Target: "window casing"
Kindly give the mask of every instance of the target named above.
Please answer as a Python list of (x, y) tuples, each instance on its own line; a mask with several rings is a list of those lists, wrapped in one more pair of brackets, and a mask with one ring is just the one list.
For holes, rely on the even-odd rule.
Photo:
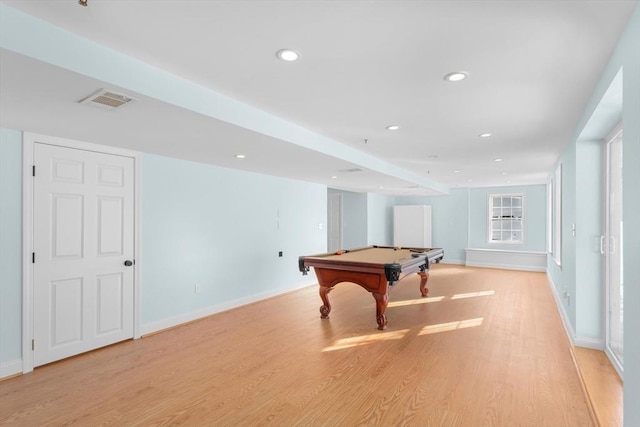
[(489, 208), (488, 215), (489, 221), (488, 243), (524, 244), (524, 195), (520, 193), (512, 193), (510, 194), (489, 194)]

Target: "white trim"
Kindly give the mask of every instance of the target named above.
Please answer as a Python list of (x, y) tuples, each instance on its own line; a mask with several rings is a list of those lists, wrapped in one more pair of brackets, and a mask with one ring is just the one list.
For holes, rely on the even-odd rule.
[(438, 263), (443, 264), (460, 265), (464, 266), (465, 264), (466, 263), (462, 260), (443, 259)]
[(560, 296), (557, 292), (557, 290), (552, 278), (548, 270), (547, 271), (547, 276), (548, 282), (555, 300), (558, 311), (561, 317), (562, 322), (566, 333), (569, 340), (572, 345), (574, 345), (576, 338), (575, 331), (569, 319), (562, 303), (562, 300)]
[(604, 293), (605, 297), (604, 312), (604, 351), (620, 378), (623, 378), (624, 367), (619, 358), (614, 354), (610, 344), (611, 327), (610, 323), (611, 291), (610, 274), (611, 276), (611, 254), (610, 250), (611, 234), (611, 206), (610, 201), (611, 193), (611, 147), (613, 143), (623, 139), (623, 122), (619, 121), (616, 125), (603, 140), (604, 145), (605, 191), (604, 201), (605, 211), (603, 228), (604, 232), (603, 238), (605, 243), (601, 247), (601, 252), (603, 256), (604, 272)]
[(605, 342), (604, 348), (604, 352), (608, 358), (612, 366), (613, 366), (621, 380), (624, 378), (624, 371), (623, 366), (620, 365), (619, 359), (612, 354), (609, 348)]
[(33, 304), (32, 281), (33, 268), (31, 262), (31, 254), (33, 247), (32, 233), (33, 229), (33, 182), (32, 177), (33, 153), (34, 149), (32, 136), (23, 132), (23, 193), (22, 197), (23, 205), (23, 237), (22, 242), (23, 254), (22, 258), (23, 284), (22, 331), (22, 372), (27, 373), (33, 371), (34, 364), (33, 359), (33, 353), (31, 343), (33, 339)]
[(559, 163), (554, 173), (553, 186), (553, 229), (552, 258), (558, 267), (562, 267), (562, 192), (563, 194), (562, 187), (562, 163)]
[(558, 293), (550, 274), (547, 269), (547, 279), (556, 303), (565, 331), (570, 342), (574, 346), (582, 347), (600, 350), (604, 350), (604, 339), (581, 337), (577, 336), (575, 331), (569, 319), (563, 304), (561, 297)]
[(10, 361), (4, 362), (0, 364), (0, 379), (6, 378), (12, 376), (23, 373), (23, 368), (22, 370), (23, 363), (22, 358)]
[(589, 348), (599, 350), (604, 350), (604, 339), (587, 338), (581, 337), (576, 336), (573, 343), (575, 346)]
[(293, 287), (279, 288), (255, 294), (205, 308), (152, 322), (141, 325), (141, 334), (142, 336), (151, 334), (216, 314), (222, 312), (260, 301), (311, 286), (317, 286), (317, 283), (310, 284), (304, 283)]
[(31, 261), (31, 254), (33, 250), (33, 192), (32, 167), (34, 163), (34, 143), (40, 143), (101, 153), (117, 155), (132, 158), (134, 163), (134, 199), (134, 258), (136, 262), (134, 273), (134, 339), (140, 337), (140, 238), (141, 180), (140, 154), (134, 151), (108, 146), (27, 132), (23, 132), (23, 253), (23, 305), (22, 328), (22, 372), (27, 373), (33, 371), (34, 367), (33, 353), (31, 345), (34, 336), (33, 325), (33, 265)]
[(547, 252), (493, 249), (475, 248), (465, 248), (466, 259), (464, 264), (467, 266), (505, 269), (544, 272), (547, 270)]

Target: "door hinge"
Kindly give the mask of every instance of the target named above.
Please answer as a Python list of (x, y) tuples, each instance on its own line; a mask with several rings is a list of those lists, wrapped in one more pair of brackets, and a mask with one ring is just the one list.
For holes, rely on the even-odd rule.
[(32, 252), (32, 263), (35, 263), (35, 252)]
[(35, 341), (36, 340), (32, 339), (32, 351), (35, 350)]
[(37, 176), (34, 174), (36, 174), (35, 170), (36, 172), (36, 167), (34, 164), (32, 167), (32, 175), (33, 177)]

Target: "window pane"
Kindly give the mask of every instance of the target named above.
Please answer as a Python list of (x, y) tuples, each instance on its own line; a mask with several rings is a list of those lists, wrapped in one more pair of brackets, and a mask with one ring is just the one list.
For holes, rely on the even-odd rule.
[(523, 238), (523, 217), (524, 213), (523, 208), (524, 201), (522, 195), (497, 195), (489, 195), (488, 208), (488, 214), (490, 215), (489, 226), (489, 241), (494, 242), (517, 243), (521, 243)]

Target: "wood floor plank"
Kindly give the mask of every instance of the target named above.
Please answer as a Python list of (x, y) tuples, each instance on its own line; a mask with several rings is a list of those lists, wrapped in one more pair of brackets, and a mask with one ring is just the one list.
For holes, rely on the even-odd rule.
[(438, 264), (433, 267), (429, 281), (430, 297), (420, 298), (418, 276), (409, 277), (392, 288), (387, 314), (389, 322), (387, 331), (376, 330), (374, 298), (357, 286), (340, 283), (330, 295), (333, 308), (330, 319), (320, 319), (318, 287), (310, 287), (236, 309), (137, 340), (125, 342), (36, 369), (33, 373), (0, 382), (0, 424), (4, 426), (45, 425), (93, 425), (294, 426), (591, 426), (592, 422), (563, 328), (544, 274)]
[(592, 405), (594, 413), (599, 425), (603, 427), (623, 426), (623, 385), (621, 380), (605, 353), (600, 350), (578, 347), (573, 348), (578, 369), (580, 370), (586, 391)]

